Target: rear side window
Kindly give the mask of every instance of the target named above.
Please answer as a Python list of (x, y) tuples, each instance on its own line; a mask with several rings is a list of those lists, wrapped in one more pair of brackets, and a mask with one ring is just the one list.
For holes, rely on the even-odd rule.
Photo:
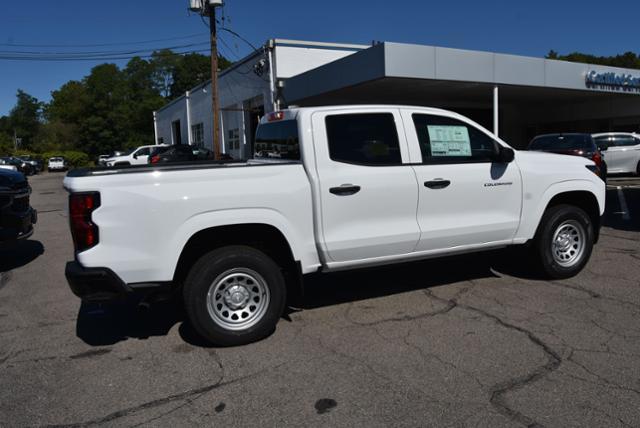
[(277, 122), (262, 124), (259, 125), (256, 133), (254, 158), (259, 159), (272, 159), (299, 160), (301, 159), (299, 143), (299, 137), (297, 121), (293, 120), (286, 120)]
[(593, 142), (591, 137), (587, 135), (572, 135), (553, 135), (537, 137), (529, 144), (529, 150), (570, 150), (591, 149), (593, 145)]
[(640, 144), (640, 140), (630, 136), (621, 136), (617, 137), (614, 137), (613, 141), (613, 145), (616, 146), (622, 147), (633, 146)]
[(447, 117), (423, 114), (413, 114), (412, 116), (419, 142), (424, 164), (479, 162), (491, 162), (494, 149), (494, 139), (478, 129), (462, 121)]
[(389, 113), (373, 113), (369, 114), (349, 114), (328, 116), (325, 118), (330, 157), (333, 161), (368, 166), (379, 166), (398, 165), (402, 164), (398, 135), (393, 114)]

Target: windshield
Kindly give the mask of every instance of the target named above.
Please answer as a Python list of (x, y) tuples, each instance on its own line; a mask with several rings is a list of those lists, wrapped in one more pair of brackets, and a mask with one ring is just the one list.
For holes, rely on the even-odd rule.
[(529, 144), (529, 150), (538, 150), (542, 151), (549, 150), (578, 150), (587, 148), (590, 142), (588, 135), (550, 135), (546, 136), (537, 137)]
[(63, 162), (63, 158), (57, 157), (53, 157), (55, 158), (50, 158), (50, 162)]

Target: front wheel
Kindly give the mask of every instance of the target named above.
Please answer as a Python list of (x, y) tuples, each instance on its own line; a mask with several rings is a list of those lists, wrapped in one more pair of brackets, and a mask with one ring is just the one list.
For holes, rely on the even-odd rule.
[(556, 279), (562, 279), (575, 276), (582, 270), (588, 261), (592, 252), (594, 239), (594, 227), (588, 215), (581, 208), (570, 205), (559, 205), (548, 208), (543, 217), (534, 241), (534, 249), (543, 271), (550, 277)]
[(225, 346), (235, 346), (250, 343), (261, 339), (272, 333), (284, 309), (286, 298), (286, 290), (285, 281), (280, 268), (272, 259), (259, 250), (245, 246), (228, 246), (207, 253), (194, 264), (185, 281), (183, 295), (187, 314), (196, 331), (204, 338), (213, 344)]

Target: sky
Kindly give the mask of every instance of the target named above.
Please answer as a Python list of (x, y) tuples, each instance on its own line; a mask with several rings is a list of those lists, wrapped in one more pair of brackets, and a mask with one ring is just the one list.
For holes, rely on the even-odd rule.
[[(579, 51), (599, 55), (613, 55), (630, 51), (638, 52), (640, 2), (623, 0), (615, 2), (562, 0), (516, 1), (393, 1), (327, 0), (320, 2), (293, 0), (227, 0), (224, 9), (226, 26), (256, 45), (273, 38), (368, 44), (375, 40), (422, 44), (542, 57), (551, 49), (564, 53)], [(28, 2), (0, 0), (0, 57), (7, 51), (70, 52), (83, 51), (127, 51), (203, 43), (186, 49), (207, 49), (207, 30), (199, 16), (188, 13), (188, 0), (158, 0), (152, 1), (114, 0), (91, 3), (77, 0), (32, 0)], [(0, 115), (7, 114), (14, 105), (17, 90), (21, 89), (43, 101), (50, 101), (51, 92), (70, 80), (79, 80), (88, 74), (92, 67), (105, 61), (51, 62), (15, 61), (0, 59)], [(221, 53), (234, 61), (252, 51), (248, 45), (228, 34), (222, 33)], [(80, 45), (113, 44), (106, 47), (67, 47), (67, 45)], [(141, 44), (137, 42), (160, 39), (165, 41)], [(123, 66), (127, 60), (111, 61)], [(66, 47), (43, 47), (43, 45), (62, 45)], [(38, 46), (25, 47), (17, 44)]]

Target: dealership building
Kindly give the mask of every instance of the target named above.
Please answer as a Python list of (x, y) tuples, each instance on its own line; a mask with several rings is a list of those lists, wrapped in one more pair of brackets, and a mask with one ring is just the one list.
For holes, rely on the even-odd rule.
[[(523, 148), (534, 135), (553, 132), (573, 132), (640, 131), (640, 71), (627, 69), (487, 52), (388, 42), (371, 45), (336, 44), (275, 39), (219, 74), (219, 95), (221, 110), (222, 151), (237, 159), (251, 158), (253, 154), (253, 140), (259, 119), (266, 113), (290, 106), (313, 106), (343, 104), (393, 104), (437, 107), (455, 111), (471, 118), (492, 131), (516, 148)], [(154, 113), (156, 139), (159, 143), (201, 145), (212, 149), (211, 82), (206, 82), (192, 89)]]

